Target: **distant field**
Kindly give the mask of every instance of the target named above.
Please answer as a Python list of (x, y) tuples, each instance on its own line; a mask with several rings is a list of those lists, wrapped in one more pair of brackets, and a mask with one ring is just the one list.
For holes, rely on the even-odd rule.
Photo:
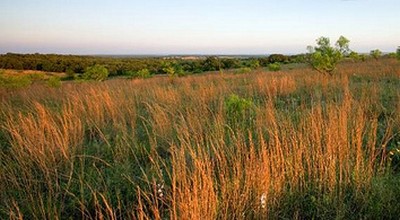
[[(131, 79), (123, 78), (101, 82), (70, 82), (54, 88), (39, 83), (18, 89), (0, 88), (0, 219), (313, 219), (398, 219), (400, 209), (400, 62), (394, 59), (369, 60), (362, 62), (342, 62), (333, 76), (323, 75), (304, 65), (290, 64), (275, 72), (260, 68), (240, 74), (234, 71), (224, 71), (180, 77), (156, 77), (148, 79)], [(31, 74), (30, 70), (20, 72), (6, 70), (5, 74)]]

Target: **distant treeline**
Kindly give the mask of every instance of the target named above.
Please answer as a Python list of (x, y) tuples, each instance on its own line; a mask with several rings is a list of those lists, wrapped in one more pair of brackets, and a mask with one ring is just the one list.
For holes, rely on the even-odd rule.
[(111, 75), (124, 75), (146, 69), (155, 74), (165, 74), (165, 65), (172, 65), (177, 66), (185, 72), (196, 73), (208, 71), (216, 71), (222, 69), (233, 69), (247, 67), (251, 68), (266, 67), (272, 63), (301, 63), (305, 61), (305, 55), (296, 55), (288, 56), (280, 54), (273, 54), (265, 57), (243, 58), (223, 58), (215, 56), (203, 57), (199, 57), (190, 60), (177, 58), (160, 57), (148, 58), (111, 57), (93, 56), (60, 55), (54, 54), (22, 54), (8, 53), (0, 56), (0, 69), (30, 70), (34, 70), (52, 72), (63, 72), (84, 73), (86, 69), (97, 64), (105, 66)]

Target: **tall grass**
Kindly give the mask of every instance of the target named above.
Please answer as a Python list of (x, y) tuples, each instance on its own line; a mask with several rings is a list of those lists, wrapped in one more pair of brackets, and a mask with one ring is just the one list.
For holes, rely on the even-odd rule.
[(57, 89), (35, 84), (26, 89), (0, 91), (1, 108), (0, 113), (0, 217), (14, 219), (63, 219), (68, 218), (91, 219), (242, 219), (290, 218), (301, 219), (315, 218), (342, 219), (376, 218), (395, 219), (400, 209), (400, 190), (395, 149), (400, 148), (400, 101), (400, 80), (399, 64), (391, 60), (341, 64), (337, 77), (326, 77), (306, 68), (282, 72), (261, 72), (243, 75), (226, 74), (190, 76), (173, 80), (157, 77), (151, 79), (115, 80), (99, 83), (68, 83)]

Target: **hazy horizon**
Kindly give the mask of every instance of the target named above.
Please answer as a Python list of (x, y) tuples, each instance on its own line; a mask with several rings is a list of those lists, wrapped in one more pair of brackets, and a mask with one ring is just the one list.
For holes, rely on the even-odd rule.
[(8, 52), (19, 53), (44, 53), (94, 55), (210, 55), (256, 55), (277, 53), (294, 54), (306, 52), (306, 45), (315, 45), (315, 39), (321, 36), (330, 37), (333, 42), (341, 35), (350, 39), (350, 48), (356, 51), (366, 53), (373, 49), (379, 49), (385, 52), (393, 52), (400, 44), (400, 18), (397, 14), (400, 10), (400, 2), (393, 0), (323, 0), (318, 2), (310, 0), (298, 1), (292, 0), (280, 1), (276, 0), (272, 1), (251, 0), (247, 1), (231, 0), (213, 1), (209, 0), (191, 1), (175, 0), (167, 1), (155, 0), (141, 1), (69, 0), (39, 1), (19, 0), (2, 0), (0, 4), (0, 55)]

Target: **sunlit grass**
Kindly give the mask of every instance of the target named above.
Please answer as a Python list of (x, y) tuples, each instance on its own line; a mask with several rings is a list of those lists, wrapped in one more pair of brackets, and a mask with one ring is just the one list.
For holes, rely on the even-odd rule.
[(25, 89), (14, 90), (4, 89), (0, 91), (0, 214), (0, 218), (53, 219), (75, 218), (82, 219), (246, 219), (287, 218), (291, 219), (332, 218), (356, 219), (363, 218), (396, 218), (400, 209), (400, 180), (397, 169), (399, 161), (396, 149), (400, 148), (400, 70), (398, 61), (390, 59), (357, 63), (342, 63), (335, 77), (321, 75), (307, 68), (301, 68), (278, 72), (253, 72), (249, 74), (209, 74), (170, 79), (166, 77), (128, 80), (120, 79), (103, 82), (65, 83), (59, 88), (50, 88), (43, 85), (33, 85)]

